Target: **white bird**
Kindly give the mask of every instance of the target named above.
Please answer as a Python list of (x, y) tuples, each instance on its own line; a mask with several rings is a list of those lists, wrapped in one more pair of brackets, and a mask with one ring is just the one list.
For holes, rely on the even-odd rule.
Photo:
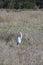
[(22, 33), (20, 32), (17, 38), (17, 45), (21, 43), (22, 39)]

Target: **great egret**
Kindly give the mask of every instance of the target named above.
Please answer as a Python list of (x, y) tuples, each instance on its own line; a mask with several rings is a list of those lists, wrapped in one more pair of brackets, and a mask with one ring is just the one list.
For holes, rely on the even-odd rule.
[(17, 45), (21, 43), (22, 39), (22, 33), (20, 32), (17, 38)]

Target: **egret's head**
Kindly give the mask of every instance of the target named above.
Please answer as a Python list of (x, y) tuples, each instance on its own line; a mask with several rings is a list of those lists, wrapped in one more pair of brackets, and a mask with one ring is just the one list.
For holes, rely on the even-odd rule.
[(20, 32), (20, 36), (22, 33), (23, 32)]

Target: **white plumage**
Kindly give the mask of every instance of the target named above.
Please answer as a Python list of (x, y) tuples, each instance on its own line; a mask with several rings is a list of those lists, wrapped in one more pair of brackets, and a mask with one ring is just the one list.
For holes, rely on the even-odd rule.
[(22, 33), (20, 32), (17, 39), (17, 45), (21, 43), (22, 39)]

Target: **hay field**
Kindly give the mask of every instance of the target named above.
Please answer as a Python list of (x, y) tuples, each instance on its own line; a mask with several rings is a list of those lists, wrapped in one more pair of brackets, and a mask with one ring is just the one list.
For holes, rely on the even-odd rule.
[[(19, 12), (15, 11), (9, 11), (9, 12), (5, 10), (0, 10), (0, 65), (43, 65), (43, 11), (27, 11), (29, 10), (23, 11), (17, 11)], [(23, 34), (23, 36), (22, 43), (18, 45), (16, 45), (16, 41), (18, 33), (19, 32), (21, 31)]]

